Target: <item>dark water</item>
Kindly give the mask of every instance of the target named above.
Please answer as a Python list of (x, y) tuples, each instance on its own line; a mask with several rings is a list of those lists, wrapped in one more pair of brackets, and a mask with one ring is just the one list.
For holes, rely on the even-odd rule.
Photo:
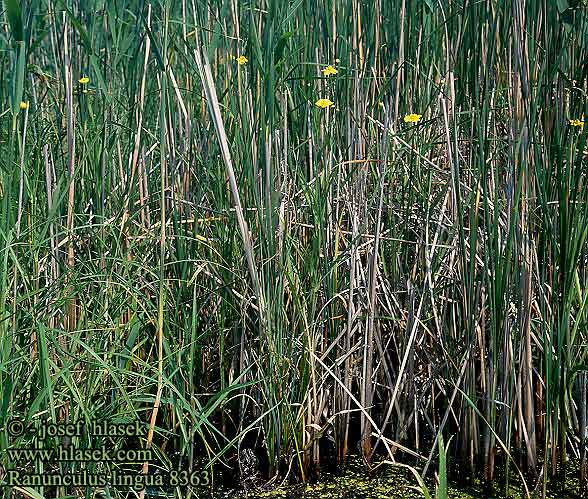
[[(248, 484), (246, 488), (240, 486), (237, 473), (229, 471), (214, 472), (213, 487), (201, 487), (194, 490), (193, 498), (239, 499), (237, 498), (264, 499), (282, 498), (287, 499), (401, 499), (422, 498), (423, 494), (418, 490), (417, 481), (408, 469), (402, 467), (383, 464), (370, 474), (360, 460), (356, 458), (343, 470), (322, 471), (319, 479), (305, 484), (285, 484), (273, 483), (265, 486), (261, 481)], [(462, 474), (459, 485), (450, 480), (448, 497), (457, 499), (526, 498), (525, 490), (511, 469), (508, 489), (505, 483), (505, 470), (500, 470), (497, 481), (489, 484), (472, 477), (468, 480)], [(551, 499), (581, 499), (588, 497), (578, 479), (578, 464), (572, 462), (567, 468), (565, 474), (548, 482), (547, 497)], [(172, 491), (164, 491), (148, 490), (148, 497), (174, 497)], [(541, 498), (542, 484), (533, 489), (533, 484), (528, 484), (533, 498)], [(427, 484), (431, 497), (435, 498), (435, 480), (429, 480)], [(184, 491), (181, 497), (189, 497)]]

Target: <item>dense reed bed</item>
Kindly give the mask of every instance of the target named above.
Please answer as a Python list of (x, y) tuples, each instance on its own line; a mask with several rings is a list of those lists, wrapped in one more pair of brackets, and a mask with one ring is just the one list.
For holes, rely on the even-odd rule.
[[(0, 448), (31, 447), (31, 434), (11, 435), (9, 421), (20, 417), (33, 429), (47, 421), (140, 419), (147, 431), (140, 445), (154, 449), (164, 464), (192, 469), (207, 463), (243, 471), (243, 456), (256, 455), (263, 480), (310, 479), (326, 464), (344, 465), (350, 455), (361, 453), (368, 467), (384, 460), (409, 464), (424, 476), (434, 476), (442, 435), (451, 466), (491, 482), (499, 469), (526, 477), (529, 493), (543, 495), (547, 482), (571, 460), (579, 464), (578, 483), (587, 483), (588, 299), (587, 126), (588, 19), (586, 2), (570, 0), (327, 0), (37, 1), (5, 0), (0, 33), (0, 199)], [(46, 497), (114, 497), (117, 492), (70, 487), (39, 490)], [(61, 472), (93, 468), (91, 463), (61, 462)], [(2, 497), (19, 497), (17, 489), (5, 486)], [(12, 465), (3, 451), (0, 466)], [(154, 471), (138, 463), (135, 472)]]

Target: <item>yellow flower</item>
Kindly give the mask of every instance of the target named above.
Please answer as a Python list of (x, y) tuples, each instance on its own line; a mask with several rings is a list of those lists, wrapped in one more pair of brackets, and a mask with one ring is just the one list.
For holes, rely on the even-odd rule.
[(340, 59), (338, 58), (336, 58), (335, 61), (337, 64), (340, 63)]
[(84, 85), (88, 84), (90, 80), (87, 76), (84, 76), (78, 80), (80, 84)]
[(320, 108), (326, 108), (330, 107), (334, 105), (334, 102), (328, 99), (320, 99), (315, 102), (315, 105)]
[(583, 115), (581, 120), (575, 119), (568, 120), (570, 125), (572, 126), (583, 127), (584, 125), (584, 118)]
[(336, 69), (331, 65), (328, 66), (322, 70), (322, 73), (326, 76), (328, 76), (333, 75), (338, 73), (337, 69)]
[(247, 63), (248, 61), (248, 60), (244, 55), (240, 55), (242, 56), (237, 57), (236, 60), (239, 65), (243, 65)]
[(20, 109), (25, 110), (29, 107), (29, 105), (28, 101), (21, 101), (19, 105)]
[(421, 120), (422, 116), (423, 115), (411, 113), (413, 114), (409, 114), (404, 117), (404, 121), (407, 123), (417, 123)]

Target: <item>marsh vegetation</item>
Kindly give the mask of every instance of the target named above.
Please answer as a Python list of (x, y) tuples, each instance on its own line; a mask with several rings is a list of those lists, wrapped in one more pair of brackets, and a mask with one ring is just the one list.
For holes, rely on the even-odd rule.
[[(588, 7), (584, 0), (158, 0), (28, 1), (4, 0), (0, 21), (0, 474), (2, 497), (129, 497), (146, 494), (113, 487), (8, 485), (6, 471), (20, 465), (41, 474), (98, 472), (105, 463), (68, 461), (14, 463), (6, 450), (65, 444), (59, 435), (40, 443), (34, 435), (45, 422), (140, 421), (145, 435), (134, 441), (77, 434), (65, 442), (76, 447), (150, 448), (158, 463), (109, 464), (137, 474), (228, 470), (247, 488), (313, 481), (327, 467), (343, 469), (351, 457), (360, 455), (364, 471), (400, 462), (415, 487), (420, 476), (439, 497), (459, 476), (468, 475), (506, 497), (514, 480), (523, 496), (547, 497), (549, 483), (565, 475), (577, 495), (587, 486), (588, 296), (588, 152), (587, 139)], [(195, 497), (190, 484), (169, 489), (177, 497)], [(14, 419), (23, 420), (23, 431), (15, 431)]]

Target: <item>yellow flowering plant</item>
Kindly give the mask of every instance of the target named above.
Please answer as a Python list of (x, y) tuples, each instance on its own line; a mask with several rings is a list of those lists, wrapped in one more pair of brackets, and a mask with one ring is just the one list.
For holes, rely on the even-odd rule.
[(338, 72), (336, 68), (334, 66), (330, 65), (323, 69), (322, 68), (322, 72), (324, 76), (328, 76), (337, 74)]
[(584, 116), (582, 116), (582, 119), (572, 119), (568, 120), (569, 124), (572, 126), (578, 127), (582, 128), (584, 125)]
[(404, 121), (407, 123), (417, 123), (421, 120), (422, 116), (423, 115), (412, 113), (410, 114), (409, 114), (404, 117)]
[(315, 102), (315, 105), (320, 108), (325, 109), (323, 108), (328, 108), (334, 105), (334, 102), (328, 99), (322, 98)]

